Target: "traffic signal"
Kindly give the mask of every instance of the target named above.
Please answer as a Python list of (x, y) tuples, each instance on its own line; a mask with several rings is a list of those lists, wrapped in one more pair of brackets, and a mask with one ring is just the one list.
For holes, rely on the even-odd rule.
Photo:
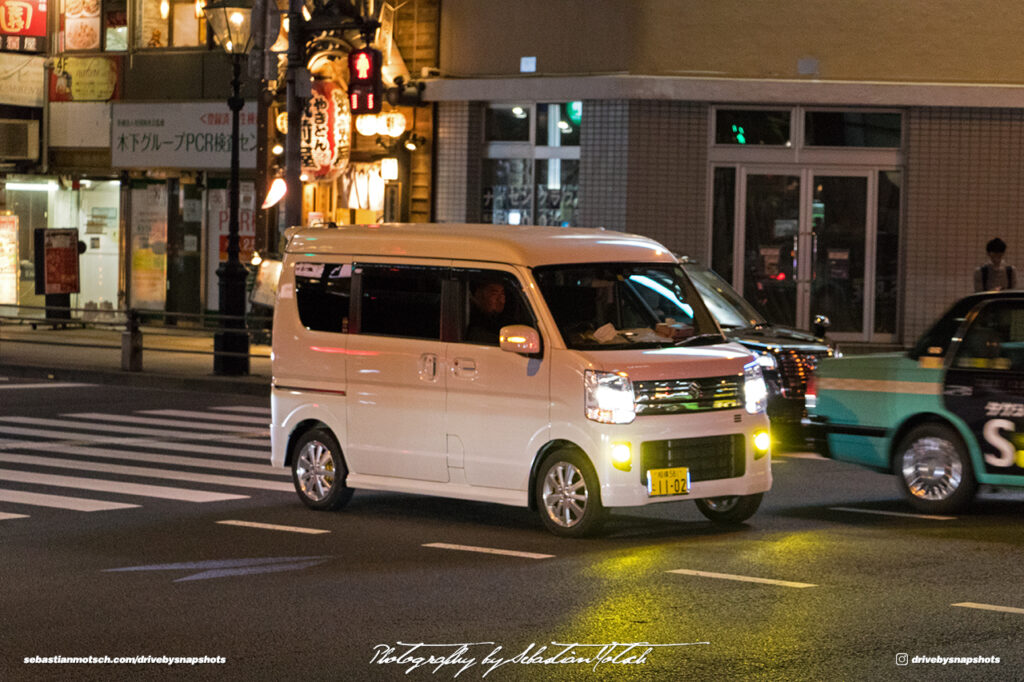
[(369, 114), (375, 114), (381, 110), (382, 100), (382, 78), (381, 74), (382, 56), (381, 51), (367, 47), (350, 52), (348, 57), (349, 73), (349, 102), (352, 115)]

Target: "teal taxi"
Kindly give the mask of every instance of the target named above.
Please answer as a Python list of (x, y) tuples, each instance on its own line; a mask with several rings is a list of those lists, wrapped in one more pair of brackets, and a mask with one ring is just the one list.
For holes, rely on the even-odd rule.
[(980, 484), (1003, 487), (1024, 486), (1024, 291), (974, 293), (958, 301), (934, 324), (908, 353), (854, 356), (822, 360), (807, 387), (808, 418), (804, 421), (825, 456), (896, 475), (910, 504), (920, 512), (941, 514), (961, 511), (970, 504)]

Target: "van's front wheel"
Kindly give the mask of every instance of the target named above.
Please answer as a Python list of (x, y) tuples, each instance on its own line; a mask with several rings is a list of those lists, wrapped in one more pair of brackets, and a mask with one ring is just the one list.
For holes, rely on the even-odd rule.
[(351, 497), (353, 490), (346, 485), (347, 469), (343, 460), (340, 447), (331, 433), (325, 428), (316, 428), (305, 433), (295, 443), (292, 453), (292, 465), (293, 481), (299, 497), (308, 507), (318, 510), (335, 510), (345, 505)]
[(597, 476), (587, 458), (580, 453), (569, 450), (561, 450), (550, 455), (543, 463), (538, 473), (535, 492), (541, 518), (548, 530), (557, 535), (567, 537), (581, 537), (595, 533), (601, 526), (604, 515)]

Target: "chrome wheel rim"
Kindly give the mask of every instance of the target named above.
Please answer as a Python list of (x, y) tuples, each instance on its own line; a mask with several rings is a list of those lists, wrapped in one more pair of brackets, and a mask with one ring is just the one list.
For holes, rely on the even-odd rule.
[(297, 481), (303, 494), (313, 501), (321, 501), (330, 493), (335, 483), (335, 463), (330, 448), (321, 442), (313, 440), (307, 443), (299, 453), (297, 458), (295, 472)]
[(947, 499), (959, 489), (963, 478), (963, 463), (955, 445), (946, 439), (934, 437), (916, 439), (902, 455), (902, 475), (909, 491), (916, 498), (932, 501), (942, 501)]
[(721, 496), (723, 497), (707, 498), (704, 499), (705, 504), (709, 510), (716, 512), (723, 513), (730, 511), (738, 504), (739, 496)]
[(553, 522), (562, 527), (569, 528), (578, 524), (585, 515), (589, 497), (585, 480), (581, 471), (571, 463), (560, 461), (549, 469), (543, 483), (542, 498), (548, 515)]

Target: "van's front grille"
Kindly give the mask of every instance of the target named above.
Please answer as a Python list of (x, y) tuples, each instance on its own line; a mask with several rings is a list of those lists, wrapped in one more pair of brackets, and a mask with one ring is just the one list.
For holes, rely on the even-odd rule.
[(739, 408), (743, 403), (743, 395), (742, 374), (732, 376), (667, 380), (637, 381), (633, 382), (637, 416), (686, 413)]
[(679, 467), (688, 467), (691, 482), (705, 481), (740, 477), (745, 474), (745, 440), (742, 434), (642, 442), (640, 476), (642, 484), (647, 485), (647, 470), (652, 469)]

